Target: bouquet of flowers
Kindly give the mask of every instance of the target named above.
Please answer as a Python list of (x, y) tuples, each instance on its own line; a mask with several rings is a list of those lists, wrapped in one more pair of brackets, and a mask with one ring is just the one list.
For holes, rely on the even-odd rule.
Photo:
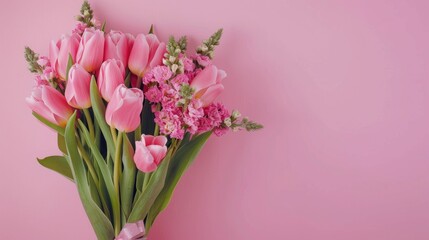
[(51, 156), (38, 160), (40, 164), (64, 176), (76, 184), (81, 201), (98, 239), (104, 240), (121, 239), (144, 239), (159, 213), (168, 205), (175, 187), (184, 172), (188, 168), (212, 133), (218, 136), (225, 134), (230, 129), (234, 131), (244, 129), (248, 131), (260, 129), (262, 125), (241, 117), (238, 111), (229, 112), (222, 104), (214, 101), (224, 89), (222, 82), (227, 73), (213, 65), (214, 48), (218, 45), (222, 34), (220, 29), (201, 44), (193, 55), (186, 55), (187, 42), (186, 37), (178, 38), (170, 37), (167, 43), (160, 42), (151, 27), (149, 33), (135, 36), (117, 31), (105, 32), (105, 24), (100, 24), (94, 17), (90, 5), (85, 1), (82, 6), (77, 25), (71, 33), (51, 42), (48, 56), (40, 56), (26, 46), (25, 57), (31, 72), (35, 73), (35, 85), (31, 94), (26, 100), (36, 118), (58, 133), (58, 146), (62, 156)]

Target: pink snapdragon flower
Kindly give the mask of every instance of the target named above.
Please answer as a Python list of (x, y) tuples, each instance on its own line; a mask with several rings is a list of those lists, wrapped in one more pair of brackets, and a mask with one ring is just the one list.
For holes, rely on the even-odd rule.
[(49, 52), (50, 65), (54, 68), (55, 71), (61, 80), (66, 80), (66, 74), (69, 56), (73, 59), (73, 62), (75, 62), (80, 40), (82, 38), (77, 34), (73, 34), (71, 35), (64, 35), (56, 41), (52, 41), (50, 45)]
[(157, 103), (161, 101), (162, 99), (162, 92), (158, 87), (154, 86), (153, 87), (149, 87), (147, 91), (144, 94), (147, 100), (153, 103)]
[(183, 139), (185, 131), (184, 132), (182, 119), (183, 119), (180, 109), (176, 108), (164, 108), (160, 111), (155, 112), (155, 123), (157, 123), (158, 124), (160, 128), (160, 132), (165, 135), (170, 135), (170, 137), (178, 139)]
[(76, 23), (75, 27), (72, 31), (73, 34), (77, 34), (82, 35), (85, 30), (87, 27), (88, 26), (84, 23), (79, 21), (79, 22)]
[(73, 109), (68, 105), (66, 100), (64, 96), (59, 92), (55, 89), (49, 85), (41, 84), (42, 85), (35, 86), (30, 97), (26, 98), (26, 101), (31, 110), (35, 112), (43, 117), (52, 123), (64, 127), (69, 119), (73, 113)]
[(166, 155), (167, 151), (167, 145), (166, 147), (167, 139), (165, 136), (157, 136), (155, 137), (150, 135), (146, 135), (142, 134), (141, 141), (136, 141), (135, 145), (136, 149), (134, 156), (134, 161), (138, 170), (146, 173), (150, 172), (155, 171)]
[(37, 63), (43, 67), (43, 68), (45, 67), (52, 66), (50, 65), (50, 61), (49, 57), (45, 56), (40, 56), (37, 61)]
[(211, 66), (211, 60), (208, 56), (197, 54), (194, 57), (194, 58), (200, 66), (205, 67), (209, 66), (210, 64)]

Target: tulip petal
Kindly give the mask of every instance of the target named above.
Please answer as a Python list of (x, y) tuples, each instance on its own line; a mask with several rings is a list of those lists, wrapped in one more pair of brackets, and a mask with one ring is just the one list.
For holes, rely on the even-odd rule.
[(207, 67), (198, 74), (193, 80), (190, 85), (197, 92), (212, 85), (216, 84), (217, 74), (217, 68), (213, 65)]
[(208, 88), (204, 94), (202, 95), (200, 99), (203, 105), (203, 107), (207, 106), (211, 103), (221, 94), (224, 89), (224, 86), (221, 84), (217, 84), (213, 86)]
[(130, 71), (138, 76), (142, 77), (149, 59), (149, 51), (150, 53), (149, 45), (144, 34), (139, 34), (136, 38), (134, 42), (134, 44), (129, 56), (128, 65)]
[(62, 94), (52, 87), (48, 86), (43, 86), (42, 89), (42, 100), (45, 104), (52, 112), (55, 115), (60, 116), (65, 119), (67, 119), (71, 116), (73, 112), (69, 105), (67, 103), (65, 98)]
[(154, 138), (152, 142), (152, 144), (156, 145), (165, 146), (167, 142), (167, 138), (164, 136), (158, 136), (154, 137)]
[(50, 110), (43, 103), (43, 102), (38, 101), (32, 97), (27, 97), (26, 100), (27, 104), (30, 108), (30, 109), (43, 117), (49, 121), (55, 124), (58, 124), (54, 116)]
[(165, 156), (167, 151), (167, 147), (165, 146), (154, 145), (151, 145), (147, 146), (147, 148), (150, 152), (154, 159), (155, 164), (158, 165), (159, 165), (162, 160)]
[(162, 42), (163, 43), (160, 43), (156, 50), (156, 51), (152, 57), (151, 58), (150, 65), (149, 63), (151, 69), (157, 66), (161, 65), (162, 61), (163, 58), (166, 51), (166, 44)]
[(145, 146), (140, 142), (136, 142), (136, 150), (134, 156), (134, 161), (138, 169), (143, 172), (151, 172), (155, 170), (156, 170), (157, 166), (155, 162), (154, 163), (154, 158), (151, 154), (148, 148)]

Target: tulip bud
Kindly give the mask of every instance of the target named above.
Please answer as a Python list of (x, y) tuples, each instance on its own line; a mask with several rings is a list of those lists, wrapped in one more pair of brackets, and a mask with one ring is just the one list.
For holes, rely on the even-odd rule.
[(100, 70), (97, 81), (98, 86), (101, 94), (104, 99), (109, 102), (113, 93), (118, 86), (124, 83), (125, 74), (125, 70), (124, 66), (120, 60), (110, 59), (102, 63)]
[(145, 34), (138, 34), (134, 41), (134, 44), (130, 53), (128, 62), (128, 66), (131, 72), (140, 77), (142, 77), (147, 71), (156, 66), (162, 63), (163, 56), (165, 52), (165, 43), (161, 42), (161, 44), (154, 34), (143, 35)]
[(122, 132), (130, 132), (135, 130), (140, 124), (140, 114), (142, 110), (143, 106), (143, 93), (140, 89), (134, 88), (128, 89), (124, 84), (120, 84), (115, 90), (108, 105), (107, 105), (105, 117), (107, 122), (110, 126), (115, 128)]
[(103, 62), (104, 46), (104, 34), (102, 31), (91, 28), (87, 28), (84, 32), (81, 39), (77, 53), (76, 57), (78, 62), (85, 70), (89, 72), (93, 72), (97, 70)]
[(69, 105), (75, 108), (81, 109), (85, 109), (91, 107), (90, 93), (90, 89), (91, 75), (83, 67), (78, 64), (75, 64), (70, 68), (68, 80), (65, 92), (65, 97)]
[(146, 135), (142, 134), (141, 141), (136, 141), (135, 145), (136, 149), (134, 156), (134, 161), (138, 169), (143, 172), (147, 173), (156, 170), (159, 165), (166, 155), (167, 151), (167, 145), (166, 147), (167, 139), (165, 136), (157, 136), (155, 137), (150, 135)]
[(71, 35), (65, 35), (55, 42), (53, 41), (51, 42), (49, 50), (49, 56), (51, 67), (53, 67), (55, 71), (58, 75), (61, 80), (65, 80), (66, 78), (68, 61), (70, 54), (74, 62), (75, 62), (80, 40), (82, 38), (77, 34), (73, 34)]
[(221, 82), (226, 76), (226, 73), (222, 70), (218, 70), (214, 65), (210, 65), (203, 70), (195, 76), (190, 85), (195, 91), (194, 96), (195, 99), (200, 99), (203, 105), (203, 107), (207, 106), (214, 101), (223, 90), (224, 88)]
[(30, 97), (26, 98), (26, 101), (31, 110), (35, 112), (43, 117), (52, 123), (56, 124), (63, 127), (67, 124), (68, 119), (70, 118), (73, 113), (73, 109), (68, 105), (65, 98), (62, 94), (52, 87), (48, 85), (39, 85), (34, 87), (32, 93)]
[(104, 60), (110, 59), (114, 59), (119, 60), (123, 63), (123, 67), (128, 65), (128, 60), (131, 49), (133, 44), (134, 38), (132, 35), (123, 33), (118, 31), (111, 31), (110, 33), (106, 35), (105, 40)]

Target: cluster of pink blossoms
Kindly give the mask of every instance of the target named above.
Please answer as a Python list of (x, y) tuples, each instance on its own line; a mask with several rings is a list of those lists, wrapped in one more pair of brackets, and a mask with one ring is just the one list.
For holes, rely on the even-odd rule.
[[(192, 86), (195, 76), (204, 71), (198, 60), (206, 56), (197, 55), (191, 59), (183, 55), (179, 57), (184, 66), (184, 72), (176, 75), (166, 66), (157, 66), (147, 73), (143, 79), (143, 84), (146, 86), (144, 92), (146, 99), (152, 103), (152, 110), (155, 115), (155, 122), (159, 125), (161, 133), (181, 140), (186, 132), (192, 135), (213, 130), (218, 137), (222, 135), (229, 129), (222, 123), (231, 116), (222, 103), (204, 102), (204, 94), (199, 96), (195, 94), (189, 93), (196, 90)], [(216, 97), (223, 90), (223, 86), (213, 93), (212, 97)], [(210, 60), (206, 60), (205, 66), (212, 66)], [(203, 89), (206, 93), (210, 86)], [(212, 67), (205, 71), (213, 71)]]

